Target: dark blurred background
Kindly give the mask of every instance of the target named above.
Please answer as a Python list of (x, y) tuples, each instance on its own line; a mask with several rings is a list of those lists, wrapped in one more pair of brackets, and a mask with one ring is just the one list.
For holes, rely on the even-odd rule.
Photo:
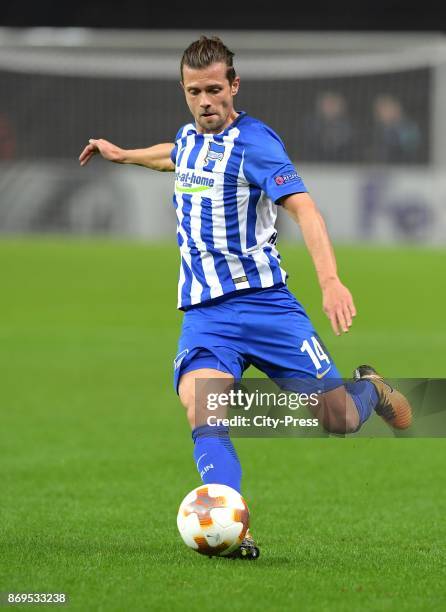
[[(446, 228), (443, 202), (446, 191), (446, 124), (443, 119), (446, 106), (446, 24), (441, 7), (428, 1), (414, 7), (399, 0), (390, 3), (353, 0), (267, 3), (182, 2), (156, 3), (131, 0), (124, 2), (23, 2), (3, 2), (0, 11), (0, 233), (57, 232), (141, 236), (148, 239), (167, 239), (174, 236), (174, 214), (167, 204), (171, 198), (172, 177), (135, 168), (120, 168), (97, 160), (81, 170), (76, 159), (90, 137), (104, 137), (127, 149), (173, 140), (180, 126), (191, 120), (179, 83), (179, 61), (184, 48), (201, 34), (220, 35), (235, 55), (235, 66), (243, 81), (235, 106), (266, 122), (281, 136), (290, 155), (325, 214), (335, 241), (414, 241), (443, 244)], [(289, 226), (279, 220), (279, 228), (286, 237)]]
[(275, 3), (271, 2), (167, 2), (163, 3), (138, 0), (129, 0), (125, 2), (109, 2), (105, 0), (97, 0), (90, 2), (63, 2), (55, 0), (42, 0), (38, 2), (22, 1), (2, 3), (0, 24), (15, 27), (43, 26), (74, 27), (160, 29), (236, 29), (317, 30), (436, 31), (446, 31), (442, 2), (412, 2), (397, 0), (390, 2), (366, 0), (340, 0), (331, 2), (320, 0)]

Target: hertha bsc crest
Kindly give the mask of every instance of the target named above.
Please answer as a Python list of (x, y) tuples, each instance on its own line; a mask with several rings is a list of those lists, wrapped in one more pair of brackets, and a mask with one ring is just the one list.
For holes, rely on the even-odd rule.
[(206, 163), (214, 162), (222, 160), (224, 155), (225, 149), (224, 145), (221, 145), (214, 142), (210, 142), (209, 145), (205, 160)]

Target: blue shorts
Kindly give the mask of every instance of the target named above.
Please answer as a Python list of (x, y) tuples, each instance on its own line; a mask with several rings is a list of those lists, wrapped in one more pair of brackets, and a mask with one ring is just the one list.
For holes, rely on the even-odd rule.
[[(275, 381), (289, 379), (289, 389), (296, 390), (295, 386), (291, 384), (293, 379), (299, 380), (306, 379), (321, 385), (323, 380), (324, 390), (342, 385), (341, 377), (328, 352), (313, 327), (303, 307), (284, 284), (274, 287), (241, 293), (185, 311), (177, 355), (174, 361), (174, 382), (177, 393), (180, 376), (189, 371), (204, 368), (210, 368), (229, 373), (239, 382), (248, 366), (253, 365)], [(279, 384), (286, 389), (286, 384)]]

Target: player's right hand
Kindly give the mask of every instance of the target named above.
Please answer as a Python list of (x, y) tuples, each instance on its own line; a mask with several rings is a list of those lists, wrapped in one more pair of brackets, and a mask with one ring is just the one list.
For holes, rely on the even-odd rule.
[(98, 152), (104, 159), (118, 163), (122, 163), (124, 158), (124, 151), (119, 147), (104, 139), (89, 139), (89, 144), (84, 148), (79, 157), (80, 166), (86, 165), (93, 156)]
[(323, 298), (323, 309), (325, 313), (330, 320), (334, 333), (339, 336), (342, 332), (347, 333), (352, 324), (353, 319), (356, 315), (356, 310), (351, 293), (341, 282), (338, 278), (333, 278), (322, 288)]

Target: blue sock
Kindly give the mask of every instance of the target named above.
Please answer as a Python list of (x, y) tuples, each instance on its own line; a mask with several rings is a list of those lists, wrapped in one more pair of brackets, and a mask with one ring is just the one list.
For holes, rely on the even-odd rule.
[(242, 471), (240, 463), (237, 455), (229, 436), (229, 431), (228, 427), (203, 425), (195, 428), (192, 432), (192, 437), (194, 441), (194, 458), (203, 483), (208, 484), (214, 483), (227, 485), (240, 492)]
[(367, 380), (361, 380), (351, 383), (346, 383), (345, 387), (352, 398), (358, 411), (360, 423), (358, 429), (370, 416), (373, 410), (376, 406), (378, 402), (378, 395), (374, 384)]

